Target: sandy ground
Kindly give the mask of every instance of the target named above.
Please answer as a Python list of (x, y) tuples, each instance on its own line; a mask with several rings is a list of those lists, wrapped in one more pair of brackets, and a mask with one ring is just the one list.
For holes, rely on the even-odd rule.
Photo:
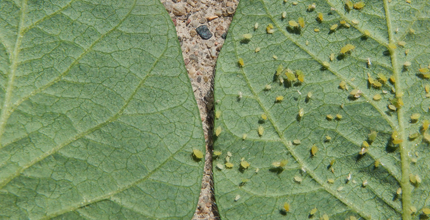
[[(222, 35), (226, 33), (230, 24), (239, 0), (161, 0), (166, 9), (169, 13), (176, 27), (177, 33), (181, 46), (183, 58), (187, 69), (200, 112), (206, 143), (206, 153), (204, 173), (202, 180), (202, 187), (196, 211), (192, 220), (211, 219), (219, 219), (213, 189), (212, 166), (212, 143), (213, 141), (211, 136), (213, 128), (213, 86), (215, 66), (218, 54), (224, 42)], [(196, 31), (196, 28), (206, 24), (213, 36), (206, 40), (202, 39)]]

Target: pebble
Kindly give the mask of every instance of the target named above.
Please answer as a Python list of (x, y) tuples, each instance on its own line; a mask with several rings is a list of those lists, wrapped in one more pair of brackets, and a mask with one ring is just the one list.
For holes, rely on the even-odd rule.
[(190, 36), (193, 37), (198, 33), (193, 29), (190, 31)]
[(206, 18), (202, 18), (198, 21), (202, 24), (204, 24), (206, 22)]
[(197, 20), (192, 20), (190, 23), (191, 26), (195, 28), (198, 27), (199, 23)]
[(206, 40), (210, 39), (213, 35), (212, 34), (209, 30), (207, 26), (208, 25), (202, 25), (197, 28), (196, 29), (197, 33), (201, 36), (202, 39)]
[(227, 32), (225, 32), (220, 36), (224, 39), (226, 39), (227, 35)]
[(177, 3), (173, 5), (173, 11), (172, 11), (174, 15), (179, 16), (186, 15), (186, 10), (183, 4), (181, 3)]
[(230, 15), (234, 14), (235, 10), (231, 7), (227, 7), (227, 9), (226, 10), (229, 15)]
[(218, 10), (216, 11), (215, 12), (215, 16), (216, 14), (219, 18), (220, 17), (222, 16), (222, 11)]
[(198, 60), (198, 57), (194, 54), (192, 54), (189, 56), (190, 60), (195, 61), (197, 64)]

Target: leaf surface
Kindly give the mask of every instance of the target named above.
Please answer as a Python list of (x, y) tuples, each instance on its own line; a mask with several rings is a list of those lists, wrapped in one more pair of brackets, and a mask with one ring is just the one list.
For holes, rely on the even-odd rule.
[[(426, 216), (421, 210), (429, 206), (429, 147), (428, 124), (423, 126), (423, 122), (430, 119), (429, 113), (430, 100), (425, 88), (429, 83), (428, 69), (430, 54), (428, 32), (430, 28), (429, 15), (430, 3), (426, 1), (365, 1), (348, 10), (344, 1), (318, 1), (313, 8), (314, 1), (275, 1), (255, 0), (240, 2), (217, 64), (215, 86), (216, 114), (221, 116), (215, 121), (215, 128), (223, 131), (216, 137), (214, 149), (224, 153), (214, 161), (215, 194), (221, 216), (227, 219), (300, 219), (328, 217), (332, 219), (415, 219)], [(241, 159), (247, 161), (251, 165), (246, 169), (240, 166)], [(232, 162), (233, 168), (225, 169), (224, 162)], [(252, 38), (245, 39), (243, 34), (252, 34)], [(233, 156), (226, 158), (227, 151)]]
[(0, 212), (1, 218), (22, 219), (160, 219), (167, 218), (190, 219), (193, 215), (200, 191), (203, 161), (194, 161), (192, 155), (193, 149), (204, 151), (204, 141), (199, 114), (183, 62), (174, 26), (161, 3), (155, 0), (89, 1), (72, 0), (44, 1), (24, 0), (20, 1), (0, 0), (0, 101), (1, 105), (0, 128)]

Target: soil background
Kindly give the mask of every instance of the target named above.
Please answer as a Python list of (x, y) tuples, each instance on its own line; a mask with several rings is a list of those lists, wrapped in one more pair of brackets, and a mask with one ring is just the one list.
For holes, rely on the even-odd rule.
[[(211, 134), (213, 133), (213, 107), (214, 103), (213, 94), (213, 87), (216, 61), (225, 39), (230, 24), (239, 0), (160, 0), (168, 11), (175, 26), (180, 43), (184, 60), (200, 112), (206, 143), (206, 152), (204, 173), (202, 179), (202, 187), (197, 207), (192, 220), (215, 219), (219, 219), (213, 190), (212, 159), (213, 142)], [(209, 39), (205, 40), (197, 32), (196, 28), (205, 25), (207, 26), (212, 35)]]

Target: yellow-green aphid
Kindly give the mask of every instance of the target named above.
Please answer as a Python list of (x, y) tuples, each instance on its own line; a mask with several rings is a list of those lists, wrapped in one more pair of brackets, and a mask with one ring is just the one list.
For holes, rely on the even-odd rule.
[(280, 167), (281, 168), (285, 166), (288, 162), (288, 161), (284, 159), (285, 160), (282, 160), (278, 162), (273, 162), (272, 165), (273, 167), (278, 168)]
[(356, 48), (355, 47), (355, 46), (351, 44), (349, 44), (345, 45), (345, 46), (341, 48), (340, 53), (344, 54)]
[(246, 161), (241, 161), (240, 164), (241, 168), (246, 169), (251, 165)]
[(350, 0), (346, 0), (345, 5), (345, 7), (348, 11), (353, 9), (353, 4)]
[(228, 169), (229, 169), (233, 168), (234, 164), (230, 162), (226, 162), (228, 163), (225, 163), (225, 167)]
[(329, 113), (326, 117), (327, 120), (333, 120), (333, 116), (330, 114)]
[(264, 128), (260, 125), (258, 128), (258, 132), (259, 136), (262, 136), (264, 133)]
[(340, 23), (342, 25), (343, 25), (347, 24), (345, 20), (341, 20)]
[(378, 89), (382, 87), (382, 83), (381, 83), (378, 81), (374, 81), (372, 85), (373, 87)]
[(255, 50), (256, 54), (257, 53), (262, 49), (259, 47), (257, 47)]
[(271, 85), (267, 84), (265, 87), (265, 90), (268, 90), (266, 91), (271, 90)]
[(390, 49), (395, 49), (398, 47), (393, 43), (389, 43), (388, 46)]
[(307, 97), (307, 99), (311, 99), (312, 95), (312, 92), (308, 92), (306, 99)]
[(335, 163), (335, 159), (332, 159), (330, 162), (330, 166), (333, 166)]
[(410, 206), (410, 208), (409, 208), (411, 212), (411, 214), (413, 214), (417, 212), (417, 208), (414, 206)]
[(329, 68), (330, 67), (330, 63), (326, 61), (325, 60), (322, 64), (324, 68)]
[(378, 168), (380, 164), (380, 161), (378, 160), (376, 160), (374, 164), (375, 168)]
[(304, 18), (300, 17), (298, 18), (298, 22), (301, 28), (304, 28), (305, 27), (305, 23)]
[(219, 119), (221, 115), (221, 111), (217, 110), (215, 114), (215, 118), (218, 119)]
[(402, 194), (402, 188), (398, 188), (396, 191), (397, 196), (398, 195)]
[(304, 74), (301, 70), (297, 70), (296, 73), (297, 78), (300, 82), (304, 82)]
[(368, 81), (372, 86), (374, 82), (374, 79), (372, 78), (370, 73), (367, 73), (368, 79)]
[(424, 141), (428, 143), (430, 143), (430, 134), (428, 133), (424, 133), (423, 136)]
[(326, 142), (330, 142), (332, 138), (330, 136), (326, 136), (325, 139)]
[(317, 210), (318, 212), (317, 208), (313, 208), (310, 212), (309, 214), (312, 216), (315, 214), (316, 214)]
[(397, 109), (396, 106), (390, 104), (390, 105), (387, 106), (389, 110), (394, 111), (398, 110)]
[(223, 170), (224, 168), (225, 167), (221, 164), (217, 164), (216, 167), (218, 170)]
[(308, 5), (307, 11), (311, 11), (315, 10), (316, 6), (316, 4), (314, 3), (310, 5)]
[(330, 29), (331, 31), (335, 31), (338, 27), (338, 24), (335, 24), (331, 26)]
[(409, 177), (410, 181), (412, 184), (416, 184), (417, 182), (416, 175), (410, 174)]
[(417, 132), (415, 133), (413, 133), (408, 136), (409, 139), (412, 140), (417, 139), (415, 138), (419, 137), (420, 134)]
[(289, 23), (290, 26), (294, 28), (298, 27), (299, 25), (296, 21), (292, 20), (290, 20)]
[(411, 120), (412, 122), (416, 122), (421, 116), (421, 114), (417, 113), (415, 113), (411, 115)]
[(257, 30), (259, 26), (259, 23), (258, 22), (254, 24), (254, 30)]
[(299, 176), (295, 176), (294, 179), (295, 182), (300, 183), (302, 182), (302, 178)]
[(406, 57), (409, 53), (411, 51), (409, 50), (411, 49), (406, 49), (405, 52)]
[(283, 206), (285, 211), (288, 212), (289, 212), (290, 208), (290, 204), (286, 202), (285, 202)]
[(193, 154), (196, 159), (202, 159), (203, 158), (203, 154), (202, 151), (195, 149), (193, 149)]
[(214, 150), (213, 153), (213, 155), (217, 157), (223, 154), (221, 153), (223, 152), (216, 150)]
[(398, 45), (404, 47), (406, 44), (406, 42), (404, 41), (400, 41), (399, 40)]
[(350, 94), (352, 96), (355, 98), (357, 98), (361, 97), (362, 92), (358, 89), (355, 89), (351, 91)]
[(380, 94), (376, 94), (373, 96), (373, 100), (378, 101), (382, 98)]
[(279, 58), (275, 55), (271, 56), (276, 60)]
[(275, 101), (278, 102), (282, 102), (284, 98), (283, 96), (277, 96)]
[(235, 199), (233, 200), (236, 202), (242, 197), (240, 195), (236, 195)]
[(403, 141), (400, 137), (398, 132), (397, 131), (393, 131), (391, 138), (392, 136), (392, 143), (395, 144), (399, 144), (403, 142)]
[(266, 27), (266, 31), (269, 35), (270, 34), (274, 33), (274, 28), (272, 24), (268, 24), (268, 26)]
[(325, 213), (322, 217), (322, 220), (329, 220), (329, 216), (326, 214)]
[(374, 131), (371, 131), (368, 135), (368, 141), (371, 143), (375, 141), (377, 136), (378, 132)]
[(240, 67), (244, 67), (244, 60), (241, 58), (239, 58), (238, 63)]
[(330, 61), (334, 61), (335, 57), (335, 55), (336, 54), (332, 53), (330, 55)]
[(294, 6), (298, 4), (298, 2), (294, 1), (296, 2), (292, 2), (292, 6), (293, 4)]
[(319, 32), (321, 30), (317, 28), (316, 29), (315, 27), (314, 32)]
[(294, 141), (293, 139), (293, 144), (297, 145), (301, 144), (301, 141), (299, 139), (295, 139)]
[(419, 71), (421, 73), (425, 73), (429, 72), (429, 69), (427, 68), (420, 68)]
[(286, 17), (286, 12), (285, 11), (281, 13), (283, 14), (281, 15), (282, 19), (285, 19)]
[(355, 216), (350, 216), (349, 220), (357, 220)]
[(300, 118), (304, 116), (304, 109), (302, 108), (300, 108), (298, 114), (298, 115)]
[(364, 33), (365, 36), (370, 36), (370, 31), (369, 30), (365, 30)]
[(365, 3), (363, 2), (358, 2), (353, 5), (354, 9), (359, 10), (361, 10), (365, 5)]
[(319, 22), (322, 22), (323, 20), (323, 15), (320, 11), (320, 14), (319, 12), (317, 18)]
[(332, 184), (336, 181), (334, 179), (330, 178), (326, 180), (328, 181), (327, 182), (331, 184)]
[(411, 34), (415, 34), (415, 30), (411, 28), (409, 30), (410, 35)]
[(430, 121), (426, 120), (423, 121), (422, 129), (424, 132), (428, 130), (430, 123)]
[(280, 64), (277, 69), (276, 71), (276, 75), (279, 76), (282, 72), (283, 68), (284, 69), (282, 64)]
[(261, 113), (261, 119), (263, 120), (267, 120), (267, 115), (263, 113), (262, 115)]
[(423, 214), (428, 215), (430, 214), (430, 208), (425, 207), (425, 208), (422, 209)]
[(367, 141), (363, 141), (362, 146), (364, 148), (369, 148), (370, 145), (369, 144)]
[(219, 128), (218, 126), (215, 133), (217, 137), (218, 136), (221, 134), (222, 130), (221, 126), (219, 126)]
[(318, 149), (316, 145), (313, 145), (311, 148), (311, 152), (312, 156), (315, 156), (318, 151)]
[(426, 84), (425, 87), (425, 92), (428, 93), (430, 92), (430, 85), (428, 84)]
[(247, 138), (247, 134), (243, 134), (242, 139), (243, 140), (245, 140)]
[(243, 34), (242, 36), (244, 40), (250, 40), (252, 38), (252, 34), (248, 33), (247, 34)]
[(386, 76), (382, 73), (379, 73), (378, 75), (378, 79), (381, 83), (385, 84), (388, 80)]
[(337, 120), (341, 120), (342, 119), (342, 115), (340, 114), (336, 114), (336, 118)]
[(341, 81), (339, 85), (339, 89), (340, 88), (343, 90), (348, 90), (348, 89), (347, 85), (345, 81)]
[(292, 82), (296, 81), (296, 77), (294, 73), (289, 69), (287, 69), (285, 73), (286, 77), (287, 75), (287, 80), (290, 82)]

